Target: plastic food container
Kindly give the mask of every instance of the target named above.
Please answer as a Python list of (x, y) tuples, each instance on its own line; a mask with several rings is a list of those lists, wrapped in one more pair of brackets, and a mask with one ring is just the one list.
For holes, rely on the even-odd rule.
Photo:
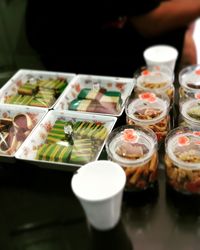
[(50, 110), (34, 131), (34, 133), (30, 136), (28, 141), (22, 146), (15, 156), (18, 159), (32, 162), (40, 167), (48, 168), (52, 169), (69, 170), (73, 171), (82, 165), (98, 159), (106, 141), (108, 136), (112, 129), (117, 119), (116, 117), (95, 115), (70, 111), (66, 111)]
[(64, 90), (68, 85), (71, 80), (75, 77), (75, 74), (68, 73), (54, 72), (47, 71), (27, 70), (22, 69), (17, 72), (0, 90), (0, 103), (8, 104), (13, 105), (27, 106), (45, 108), (51, 109), (59, 99), (61, 97)]
[(180, 106), (180, 118), (179, 125), (186, 126), (199, 127), (200, 129), (200, 96), (199, 94), (199, 99), (190, 99), (186, 101), (182, 104)]
[(106, 143), (106, 150), (108, 155), (108, 159), (117, 163), (122, 166), (126, 174), (126, 191), (142, 191), (154, 186), (157, 179), (158, 158), (157, 151), (157, 139), (155, 135), (152, 130), (143, 128), (139, 126), (133, 125), (127, 125), (117, 128), (111, 132)]
[(126, 111), (126, 116), (127, 124), (132, 125), (134, 124), (152, 129), (155, 133), (157, 137), (159, 143), (163, 142), (167, 134), (170, 129), (169, 103), (169, 99), (166, 95), (162, 95), (162, 98), (155, 95), (155, 93), (151, 92), (144, 92), (134, 96), (127, 99), (125, 111)]
[(178, 127), (169, 133), (166, 139), (166, 150), (165, 161), (166, 179), (168, 184), (175, 190), (184, 194), (200, 194), (200, 129), (185, 127)]
[(173, 85), (174, 77), (174, 75), (172, 71), (166, 67), (162, 66), (150, 66), (148, 67), (143, 67), (137, 71), (135, 72), (134, 76), (136, 79), (136, 86), (135, 91), (140, 93), (141, 92), (152, 92), (152, 91), (158, 94), (160, 94), (165, 93), (169, 98), (171, 104), (173, 103), (174, 97), (174, 93), (175, 89)]
[(179, 90), (180, 98), (190, 98), (195, 96), (195, 94), (200, 93), (200, 65), (194, 65), (186, 67), (179, 72), (179, 80), (180, 86)]
[(10, 160), (12, 157), (14, 160), (14, 156), (17, 151), (24, 142), (29, 137), (33, 130), (38, 124), (45, 115), (48, 110), (35, 107), (23, 107), (19, 109), (18, 107), (11, 105), (4, 105), (0, 104), (0, 160)]
[(112, 77), (89, 75), (77, 75), (71, 82), (64, 92), (62, 96), (53, 109), (60, 110), (69, 110), (83, 112), (94, 113), (106, 115), (111, 115), (119, 117), (123, 113), (126, 99), (131, 93), (135, 84), (135, 79), (131, 78), (124, 78)]

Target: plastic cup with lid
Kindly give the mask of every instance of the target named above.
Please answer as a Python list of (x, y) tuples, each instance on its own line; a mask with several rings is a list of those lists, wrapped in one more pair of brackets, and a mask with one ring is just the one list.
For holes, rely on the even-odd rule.
[(199, 127), (200, 129), (200, 94), (195, 94), (196, 98), (192, 98), (188, 99), (182, 103), (180, 103), (180, 116), (181, 114), (180, 121), (180, 125), (196, 127)]
[(134, 125), (126, 125), (115, 129), (110, 134), (106, 143), (106, 148), (108, 159), (122, 166), (125, 172), (126, 176), (126, 182), (125, 191), (136, 192), (146, 190), (149, 188), (153, 187), (157, 179), (158, 156), (157, 153), (157, 139), (155, 133), (150, 129), (144, 128), (140, 126)]
[(200, 93), (200, 65), (194, 65), (183, 68), (181, 71), (180, 70), (178, 77), (180, 85), (179, 91), (181, 99), (182, 98), (189, 98), (194, 97), (196, 93)]
[(152, 92), (144, 92), (137, 95), (131, 96), (126, 100), (125, 108), (127, 124), (132, 125), (138, 125), (143, 127), (152, 129), (155, 133), (157, 137), (158, 141), (160, 145), (164, 140), (167, 134), (170, 129), (169, 103), (169, 99), (166, 94), (165, 96), (164, 94), (158, 95)]
[(134, 77), (136, 80), (136, 86), (135, 91), (139, 93), (140, 92), (152, 92), (152, 91), (158, 94), (162, 94), (162, 93), (166, 94), (169, 98), (170, 99), (170, 103), (173, 104), (174, 97), (174, 93), (175, 89), (173, 84), (174, 80), (174, 74), (168, 67), (164, 66), (143, 66), (134, 72)]
[(200, 194), (200, 129), (193, 127), (179, 127), (169, 132), (166, 138), (165, 145), (166, 150), (165, 161), (166, 179), (168, 184), (175, 190), (181, 193), (186, 194)]

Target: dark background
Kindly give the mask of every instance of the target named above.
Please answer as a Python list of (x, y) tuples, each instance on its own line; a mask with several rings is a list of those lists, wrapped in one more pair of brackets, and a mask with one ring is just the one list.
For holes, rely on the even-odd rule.
[[(82, 208), (72, 192), (70, 185), (72, 173), (53, 170), (43, 169), (29, 163), (19, 162), (12, 163), (4, 162), (0, 162), (0, 249), (5, 250), (47, 250), (114, 249), (127, 250), (125, 249), (146, 250), (200, 250), (200, 206), (199, 197), (183, 196), (176, 193), (169, 189), (165, 183), (165, 176), (162, 163), (160, 166), (158, 186), (153, 190), (146, 192), (127, 196), (125, 194), (122, 206), (122, 214), (120, 222), (114, 229), (106, 232), (100, 232), (90, 228), (86, 221)], [(32, 50), (27, 41), (25, 33), (25, 23), (24, 16), (26, 4), (26, 0), (0, 0), (0, 85), (3, 85), (19, 68), (44, 69), (44, 68), (37, 54)]]

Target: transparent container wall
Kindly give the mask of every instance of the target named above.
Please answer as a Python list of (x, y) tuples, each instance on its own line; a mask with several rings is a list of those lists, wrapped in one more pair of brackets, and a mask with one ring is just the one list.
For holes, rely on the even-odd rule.
[(110, 134), (106, 144), (106, 148), (108, 156), (108, 159), (117, 163), (124, 169), (126, 176), (126, 191), (131, 191), (135, 192), (145, 190), (153, 186), (157, 178), (158, 159), (157, 150), (157, 140), (155, 134), (149, 129), (144, 129), (143, 127), (134, 125), (126, 125), (113, 130)]
[(169, 186), (170, 186), (176, 191), (185, 194), (200, 194), (200, 128), (182, 127), (178, 127), (169, 133), (166, 139), (166, 143), (165, 147), (166, 149), (165, 160), (166, 180)]
[(200, 65), (194, 65), (183, 68), (181, 71), (180, 71), (178, 76), (179, 80), (180, 87), (179, 92), (181, 98), (192, 98), (196, 95), (195, 94), (200, 92)]
[(157, 94), (165, 94), (167, 95), (169, 99), (171, 104), (173, 104), (174, 98), (174, 88), (173, 83), (174, 79), (174, 75), (168, 68), (159, 66), (154, 66), (148, 67), (144, 66), (146, 67), (142, 67), (139, 69), (134, 73), (134, 77), (136, 78), (136, 86), (135, 91), (139, 93), (146, 91), (152, 91), (156, 93)]

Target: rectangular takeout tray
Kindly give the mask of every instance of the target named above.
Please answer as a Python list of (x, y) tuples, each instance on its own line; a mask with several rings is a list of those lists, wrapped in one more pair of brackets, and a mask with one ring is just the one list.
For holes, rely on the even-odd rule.
[[(38, 153), (38, 149), (43, 145), (48, 145), (47, 138), (50, 132), (57, 121), (67, 123), (80, 124), (77, 122), (88, 122), (93, 123), (95, 128), (96, 124), (100, 126), (103, 125), (106, 129), (106, 136), (101, 140), (96, 141), (96, 136), (99, 134), (95, 132), (91, 135), (90, 126), (88, 131), (86, 132), (82, 126), (79, 127), (79, 139), (87, 139), (91, 140), (93, 145), (90, 149), (94, 152), (94, 156), (92, 160), (97, 160), (104, 146), (108, 136), (115, 124), (117, 119), (116, 117), (108, 116), (102, 116), (93, 114), (70, 111), (51, 110), (48, 113), (34, 131), (26, 142), (14, 156), (19, 160), (28, 161), (40, 167), (52, 169), (61, 170), (74, 171), (84, 163), (77, 163), (70, 160), (65, 162), (55, 161), (49, 158), (56, 154), (56, 158), (62, 154), (58, 150), (59, 154), (54, 151), (55, 147), (52, 150), (48, 160), (42, 156), (42, 159), (36, 157)], [(81, 148), (80, 154), (87, 149), (87, 145), (86, 147)], [(77, 149), (79, 144), (76, 144), (74, 139), (74, 145)], [(73, 128), (74, 136), (78, 132)], [(63, 143), (64, 139), (58, 139)], [(43, 155), (47, 156), (47, 150)], [(63, 136), (63, 126), (61, 130)], [(72, 158), (72, 152), (70, 156)]]
[(34, 129), (46, 114), (49, 110), (36, 107), (30, 107), (24, 106), (20, 107), (12, 105), (0, 104), (0, 128), (1, 126), (0, 133), (0, 161), (7, 162), (14, 162), (15, 160), (14, 156), (17, 151), (24, 142), (30, 136)]
[[(106, 108), (107, 106), (103, 106), (103, 110), (101, 109), (102, 111), (97, 110), (96, 112), (94, 111), (87, 111), (90, 112), (105, 115), (110, 115), (118, 117), (122, 114), (125, 106), (125, 102), (127, 98), (131, 93), (134, 87), (135, 83), (135, 79), (131, 78), (108, 77), (106, 76), (84, 75), (79, 74), (72, 80), (63, 93), (62, 97), (60, 98), (54, 107), (54, 109), (63, 110), (69, 110), (70, 108), (70, 104), (73, 100), (77, 99), (79, 94), (80, 94), (81, 90), (88, 89), (96, 90), (101, 89), (108, 91), (107, 93), (111, 93), (115, 92), (121, 94), (121, 104), (118, 110), (117, 109), (114, 113), (110, 110)], [(97, 100), (96, 103), (101, 103), (101, 101)], [(108, 98), (109, 94), (106, 96), (106, 100)]]
[[(18, 71), (9, 79), (0, 90), (0, 103), (4, 104), (8, 104), (9, 97), (10, 98), (17, 95), (24, 96), (23, 94), (19, 94), (18, 91), (19, 87), (22, 87), (28, 81), (30, 85), (35, 83), (36, 80), (46, 80), (48, 79), (53, 80), (58, 79), (62, 80), (66, 80), (67, 84), (67, 86), (74, 77), (75, 77), (75, 73), (68, 73), (56, 72), (46, 71), (32, 70), (26, 69), (22, 69)], [(63, 91), (62, 89), (62, 93), (57, 96), (54, 98), (52, 98), (51, 102), (49, 102), (45, 108), (52, 109), (53, 107), (62, 95)], [(25, 104), (19, 104), (15, 102), (14, 104), (10, 103), (9, 104), (12, 105), (25, 106), (23, 105), (29, 106), (33, 106), (25, 103), (28, 101), (24, 100), (25, 101), (20, 102)], [(40, 99), (40, 101), (42, 106), (42, 100), (46, 101), (47, 99), (45, 95), (44, 99)], [(40, 93), (40, 98), (43, 94), (44, 96), (44, 91)], [(33, 104), (42, 108), (44, 107), (37, 105), (37, 103)], [(28, 95), (28, 97), (26, 98), (33, 96), (33, 93), (32, 95)], [(33, 90), (37, 93), (38, 89), (37, 91)]]

